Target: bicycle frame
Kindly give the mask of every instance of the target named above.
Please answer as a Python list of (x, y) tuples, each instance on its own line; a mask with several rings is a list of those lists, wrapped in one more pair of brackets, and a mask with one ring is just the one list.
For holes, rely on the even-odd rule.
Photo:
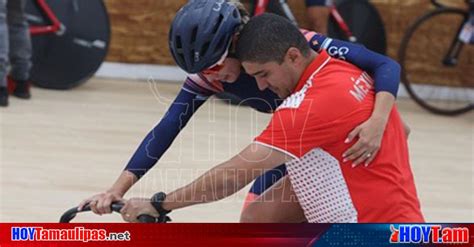
[(49, 20), (51, 24), (50, 25), (38, 26), (30, 26), (30, 31), (31, 35), (38, 35), (52, 33), (56, 33), (60, 31), (61, 29), (61, 24), (60, 22), (45, 0), (36, 0), (36, 3), (38, 7), (46, 16)]
[(331, 15), (335, 20), (340, 28), (345, 34), (349, 41), (353, 42), (357, 42), (357, 39), (350, 30), (350, 29), (343, 18), (340, 14), (336, 7), (337, 6), (333, 4), (330, 11)]
[[(350, 42), (357, 42), (357, 39), (350, 30), (349, 26), (348, 26), (343, 18), (337, 9), (335, 4), (330, 5), (330, 13), (331, 15), (335, 20), (338, 24), (339, 27), (344, 33)], [(256, 1), (255, 12), (255, 16), (259, 15), (265, 12), (266, 12), (270, 0), (258, 0)], [(296, 25), (297, 25), (296, 19), (294, 17), (286, 1), (287, 0), (279, 0), (279, 1), (285, 12), (285, 13), (290, 20), (291, 21)]]
[[(271, 0), (257, 0), (256, 3), (257, 1), (255, 8), (254, 15), (257, 16), (261, 14), (266, 12), (269, 4)], [(279, 0), (280, 4), (284, 11), (286, 16), (294, 25), (298, 26), (296, 19), (292, 13), (291, 10), (286, 2), (286, 0)]]
[[(460, 27), (459, 26), (456, 33), (458, 34), (454, 37), (454, 38), (447, 53), (444, 57), (442, 61), (445, 66), (452, 66), (450, 67), (457, 65), (458, 59), (459, 56), (464, 45), (464, 43), (459, 40), (459, 35), (462, 29), (464, 24), (470, 18), (466, 18), (463, 22)], [(445, 8), (449, 8), (449, 7), (442, 4), (443, 3), (437, 2), (440, 0), (431, 0), (432, 5), (439, 9)], [(469, 1), (465, 0), (467, 4), (470, 4)]]
[(455, 36), (447, 53), (443, 59), (443, 64), (447, 66), (452, 66), (450, 67), (457, 65), (459, 56), (463, 47), (464, 47), (464, 43), (459, 40), (459, 34), (461, 31), (466, 20), (465, 20), (458, 29)]
[(265, 13), (268, 5), (269, 4), (269, 0), (258, 0), (256, 5), (255, 8), (255, 12), (254, 14), (255, 16)]

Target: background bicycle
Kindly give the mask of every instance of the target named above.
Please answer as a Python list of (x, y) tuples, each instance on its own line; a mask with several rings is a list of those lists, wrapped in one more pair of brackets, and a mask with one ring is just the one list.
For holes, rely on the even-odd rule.
[[(335, 0), (330, 7), (331, 11), (328, 23), (328, 36), (332, 38), (364, 44), (368, 48), (381, 54), (385, 54), (387, 49), (387, 44), (385, 31), (383, 22), (376, 8), (371, 3), (366, 0)], [(242, 1), (245, 3), (247, 2), (252, 15), (257, 15), (267, 11), (281, 15), (288, 18), (296, 25), (298, 24), (294, 15), (289, 5), (286, 0), (253, 0), (249, 1)]]
[(28, 19), (32, 36), (33, 51), (31, 79), (34, 84), (41, 87), (53, 89), (69, 89), (77, 86), (88, 80), (97, 70), (105, 58), (109, 46), (110, 34), (110, 25), (106, 9), (102, 0), (89, 0), (85, 1), (77, 0), (30, 0), (27, 5)]
[[(464, 9), (448, 7), (435, 0), (430, 0), (435, 8), (418, 18), (407, 30), (403, 38), (398, 54), (400, 63), (402, 67), (402, 80), (410, 96), (421, 106), (434, 113), (446, 115), (456, 115), (471, 111), (474, 107), (474, 45), (469, 43), (467, 39), (471, 37), (473, 30), (466, 30), (470, 24), (468, 18), (474, 18), (473, 14)], [(466, 1), (472, 11), (474, 1)], [(468, 38), (462, 36), (468, 35)]]

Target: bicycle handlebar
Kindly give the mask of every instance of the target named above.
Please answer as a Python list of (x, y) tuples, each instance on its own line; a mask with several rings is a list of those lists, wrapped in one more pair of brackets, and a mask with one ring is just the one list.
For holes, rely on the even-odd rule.
[[(68, 223), (73, 219), (76, 217), (77, 213), (92, 211), (89, 205), (87, 204), (81, 211), (79, 211), (77, 206), (68, 210), (61, 216), (59, 223)], [(141, 223), (165, 223), (172, 220), (167, 216), (165, 216), (155, 217), (150, 215), (143, 214), (139, 216), (138, 217), (138, 221)], [(124, 205), (123, 203), (119, 202), (111, 204), (111, 208), (113, 212), (120, 213), (121, 210)]]

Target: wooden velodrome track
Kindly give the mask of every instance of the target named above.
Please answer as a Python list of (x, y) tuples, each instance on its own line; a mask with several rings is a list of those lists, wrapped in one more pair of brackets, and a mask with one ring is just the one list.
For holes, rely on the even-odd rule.
[[(105, 190), (110, 186), (122, 170), (138, 144), (156, 122), (160, 119), (180, 88), (176, 83), (155, 83), (109, 80), (93, 78), (82, 87), (69, 91), (53, 91), (34, 88), (32, 100), (27, 101), (11, 98), (9, 107), (0, 109), (0, 222), (56, 222), (63, 211), (74, 206), (86, 197)], [(474, 222), (474, 188), (473, 177), (474, 117), (473, 113), (454, 118), (435, 116), (423, 110), (408, 99), (400, 99), (398, 103), (401, 113), (413, 130), (409, 140), (412, 166), (425, 218), (431, 222)], [(125, 197), (148, 196), (159, 190), (169, 191), (192, 180), (207, 169), (230, 157), (246, 145), (265, 127), (271, 115), (261, 114), (245, 107), (233, 107), (218, 101), (210, 101), (203, 106), (176, 140), (157, 166), (134, 187)], [(247, 189), (224, 201), (178, 210), (171, 214), (175, 222), (237, 222), (242, 202)], [(89, 213), (77, 216), (77, 221), (93, 221), (118, 222), (122, 219), (117, 215), (100, 217)]]

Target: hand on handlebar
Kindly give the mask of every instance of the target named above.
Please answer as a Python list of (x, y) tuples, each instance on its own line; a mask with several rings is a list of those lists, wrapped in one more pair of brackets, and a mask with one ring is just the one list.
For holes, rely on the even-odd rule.
[[(62, 223), (68, 223), (75, 218), (78, 213), (86, 212), (91, 211), (89, 204), (86, 203), (81, 209), (82, 210), (78, 210), (78, 207), (75, 207), (68, 210), (61, 216), (59, 222)], [(167, 216), (162, 217), (158, 217), (158, 218), (150, 215), (144, 214), (142, 214), (138, 216), (137, 222), (144, 223), (165, 223), (171, 221), (171, 219)], [(124, 205), (123, 202), (115, 202), (111, 204), (111, 211), (119, 213)]]
[(93, 196), (84, 200), (79, 204), (78, 209), (80, 211), (82, 211), (85, 205), (89, 204), (90, 207), (92, 212), (99, 215), (112, 213), (111, 206), (113, 202), (117, 202), (122, 200), (122, 195), (119, 194), (114, 192), (105, 192)]
[(146, 198), (132, 198), (128, 200), (123, 200), (124, 204), (120, 212), (124, 221), (133, 223), (137, 223), (140, 222), (138, 218), (142, 215), (149, 215), (157, 218), (160, 216), (156, 210), (152, 205), (150, 199)]

